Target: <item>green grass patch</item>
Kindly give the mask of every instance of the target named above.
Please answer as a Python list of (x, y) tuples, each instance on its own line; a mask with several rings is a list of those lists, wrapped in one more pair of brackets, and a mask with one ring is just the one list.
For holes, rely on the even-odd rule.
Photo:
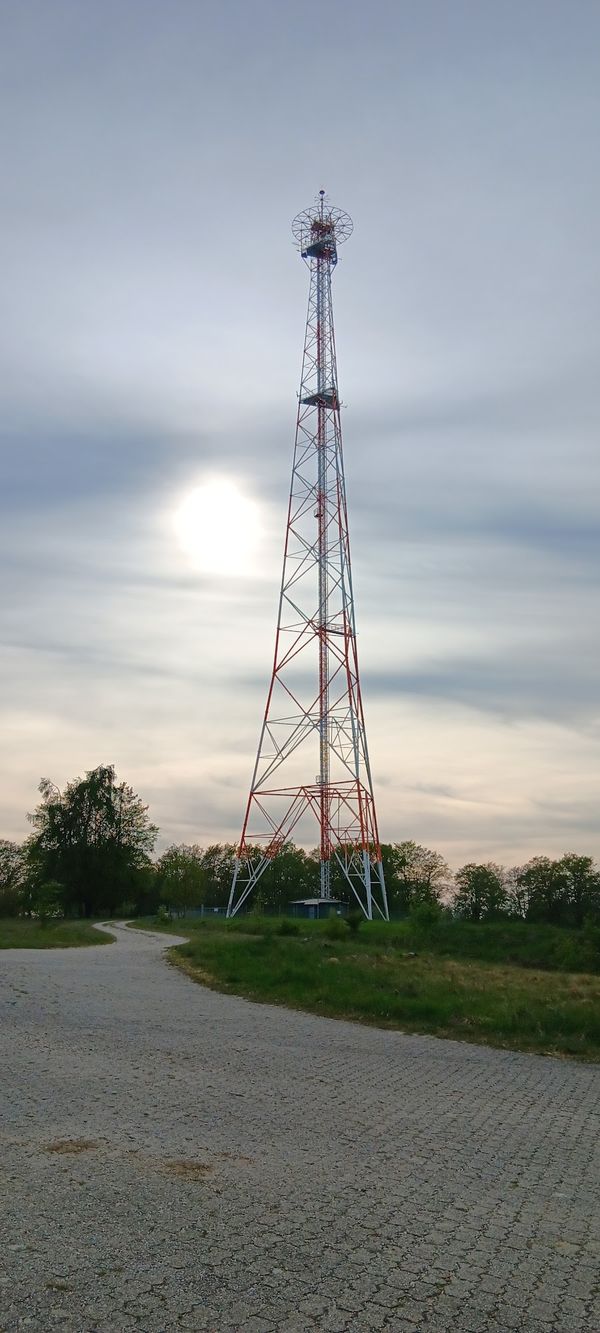
[[(303, 923), (300, 936), (278, 933), (277, 921), (263, 924), (262, 931), (243, 929), (244, 921), (228, 923), (209, 920), (205, 923), (180, 921), (172, 924), (173, 933), (189, 935), (189, 942), (172, 950), (172, 957), (191, 975), (211, 987), (258, 1001), (275, 1003), (324, 1015), (346, 1018), (416, 1033), (426, 1033), (511, 1049), (600, 1061), (600, 976), (543, 969), (505, 962), (444, 957), (427, 943), (416, 952), (400, 947), (416, 941), (396, 927), (366, 926), (355, 936), (329, 941), (321, 923)], [(477, 947), (477, 934), (471, 936), (471, 947)]]
[[(353, 948), (369, 953), (375, 947), (384, 951), (424, 951), (445, 958), (466, 959), (538, 970), (600, 973), (600, 927), (579, 930), (520, 921), (473, 923), (442, 916), (440, 922), (424, 930), (408, 919), (390, 922), (364, 922), (353, 939)], [(218, 931), (260, 936), (299, 933), (310, 939), (327, 936), (331, 929), (332, 921), (315, 921), (249, 914), (226, 922), (222, 916), (180, 918), (160, 925), (155, 917), (136, 920), (132, 925), (195, 937), (197, 932)], [(351, 937), (341, 918), (334, 918), (334, 925), (344, 939)]]
[(69, 947), (113, 943), (112, 937), (97, 929), (87, 921), (56, 919), (43, 925), (38, 921), (21, 918), (0, 918), (0, 949)]

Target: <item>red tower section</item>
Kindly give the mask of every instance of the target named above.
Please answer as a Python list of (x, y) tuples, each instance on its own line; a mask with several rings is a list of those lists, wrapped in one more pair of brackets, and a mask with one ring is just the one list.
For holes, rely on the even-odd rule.
[(311, 815), (319, 827), (321, 898), (331, 898), (331, 865), (338, 867), (349, 892), (370, 920), (375, 913), (388, 920), (388, 912), (361, 695), (356, 639), (331, 286), (338, 247), (353, 232), (350, 216), (328, 205), (322, 191), (315, 206), (296, 217), (292, 229), (310, 274), (308, 308), (273, 668), (228, 906), (229, 917), (246, 903), (269, 863), (293, 834), (303, 834)]

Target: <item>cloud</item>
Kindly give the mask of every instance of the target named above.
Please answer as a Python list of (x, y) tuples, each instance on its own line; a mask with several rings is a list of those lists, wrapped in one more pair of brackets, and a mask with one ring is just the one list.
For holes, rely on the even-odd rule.
[(369, 696), (430, 698), (459, 704), (509, 720), (541, 718), (570, 724), (576, 727), (594, 727), (600, 737), (600, 713), (595, 666), (599, 645), (596, 638), (582, 655), (579, 643), (576, 652), (567, 653), (562, 641), (552, 649), (527, 655), (518, 648), (498, 659), (491, 655), (487, 657), (423, 662), (416, 668), (388, 673), (369, 673), (365, 679), (365, 688)]
[[(0, 64), (5, 98), (3, 195), (5, 296), (12, 315), (1, 328), (0, 551), (3, 734), (9, 746), (8, 770), (0, 789), (1, 832), (20, 830), (42, 772), (62, 782), (100, 762), (110, 762), (149, 799), (165, 839), (235, 837), (239, 829), (270, 670), (308, 275), (292, 250), (288, 223), (323, 183), (356, 220), (334, 280), (359, 648), (380, 819), (388, 837), (415, 836), (466, 860), (480, 850), (503, 861), (580, 837), (600, 853), (589, 794), (598, 762), (596, 687), (599, 475), (598, 182), (590, 168), (599, 104), (595, 59), (600, 23), (591, 5), (565, 16), (563, 5), (485, 7), (375, 3), (375, 19), (356, 3), (342, 4), (328, 61), (327, 133), (319, 142), (312, 131), (323, 82), (311, 35), (322, 8), (311, 0), (294, 16), (267, 0), (223, 8), (106, 3), (100, 16), (62, 0), (49, 7), (35, 0), (8, 15)], [(258, 578), (208, 581), (193, 572), (176, 547), (169, 516), (182, 494), (208, 474), (234, 478), (263, 507), (264, 539)]]

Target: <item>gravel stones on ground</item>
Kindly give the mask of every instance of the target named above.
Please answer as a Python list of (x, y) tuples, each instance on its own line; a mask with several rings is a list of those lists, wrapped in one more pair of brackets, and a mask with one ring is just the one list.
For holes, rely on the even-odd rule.
[(0, 1129), (2, 1149), (2, 1206), (0, 1210), (0, 1330), (75, 1333), (194, 1330), (200, 1333), (358, 1333), (362, 1330), (557, 1333), (600, 1331), (599, 1068), (368, 1028), (256, 1004), (208, 991), (167, 965), (162, 953), (172, 939), (117, 927), (115, 945), (97, 950), (13, 951), (0, 962)]

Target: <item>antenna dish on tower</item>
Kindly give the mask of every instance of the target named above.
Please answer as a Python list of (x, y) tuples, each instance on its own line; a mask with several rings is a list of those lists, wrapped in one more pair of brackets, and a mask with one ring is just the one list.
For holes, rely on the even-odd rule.
[(353, 222), (348, 213), (330, 205), (325, 192), (321, 190), (317, 199), (313, 205), (296, 216), (292, 224), (293, 235), (303, 258), (327, 258), (335, 263), (337, 259), (337, 247), (351, 236), (353, 229)]

